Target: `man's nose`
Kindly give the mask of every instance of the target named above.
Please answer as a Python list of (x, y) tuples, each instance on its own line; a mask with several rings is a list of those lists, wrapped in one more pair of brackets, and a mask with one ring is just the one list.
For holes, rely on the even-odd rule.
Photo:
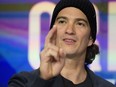
[(67, 26), (66, 30), (66, 34), (70, 34), (71, 35), (75, 34), (74, 25), (73, 23), (69, 23)]

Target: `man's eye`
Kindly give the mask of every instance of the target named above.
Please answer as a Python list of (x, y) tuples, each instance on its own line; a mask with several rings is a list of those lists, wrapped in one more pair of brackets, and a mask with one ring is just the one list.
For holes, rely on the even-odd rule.
[(58, 23), (62, 24), (67, 23), (63, 20), (59, 20)]
[(81, 26), (85, 26), (85, 24), (81, 22), (78, 22), (77, 25)]

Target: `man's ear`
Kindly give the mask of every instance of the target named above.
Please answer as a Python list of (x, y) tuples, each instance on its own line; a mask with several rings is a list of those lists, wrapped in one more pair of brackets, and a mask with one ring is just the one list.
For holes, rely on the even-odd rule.
[(93, 43), (93, 39), (90, 35), (89, 40), (88, 46), (91, 46)]

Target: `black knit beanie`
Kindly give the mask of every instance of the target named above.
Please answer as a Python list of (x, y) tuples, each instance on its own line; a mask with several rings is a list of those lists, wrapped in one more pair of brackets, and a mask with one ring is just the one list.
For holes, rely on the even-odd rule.
[(50, 30), (52, 28), (55, 22), (57, 16), (59, 12), (63, 9), (67, 7), (74, 7), (80, 9), (86, 16), (89, 22), (91, 30), (91, 35), (93, 39), (93, 42), (95, 42), (96, 38), (97, 27), (96, 20), (96, 15), (95, 10), (92, 4), (89, 0), (60, 0), (56, 6), (53, 12), (53, 13), (51, 21)]

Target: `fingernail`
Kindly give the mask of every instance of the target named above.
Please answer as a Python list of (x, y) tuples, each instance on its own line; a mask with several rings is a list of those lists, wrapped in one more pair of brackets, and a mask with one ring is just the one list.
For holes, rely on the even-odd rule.
[(53, 28), (57, 26), (55, 25), (53, 25)]

